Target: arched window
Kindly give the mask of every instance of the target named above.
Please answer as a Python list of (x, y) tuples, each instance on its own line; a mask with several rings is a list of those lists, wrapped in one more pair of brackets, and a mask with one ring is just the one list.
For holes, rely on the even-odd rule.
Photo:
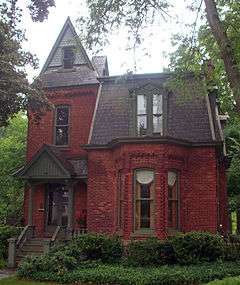
[(137, 170), (135, 173), (135, 211), (134, 215), (135, 219), (135, 230), (148, 229), (154, 228), (154, 171), (150, 170)]
[(172, 229), (179, 230), (180, 225), (179, 224), (179, 176), (177, 172), (173, 171), (169, 171), (168, 174), (168, 228)]

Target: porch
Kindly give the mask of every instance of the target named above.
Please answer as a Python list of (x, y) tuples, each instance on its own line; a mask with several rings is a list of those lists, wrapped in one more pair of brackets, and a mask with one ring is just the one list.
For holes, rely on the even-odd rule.
[(85, 158), (75, 158), (69, 159), (64, 156), (57, 147), (44, 145), (26, 166), (14, 174), (16, 176), (26, 180), (24, 213), (25, 221), (25, 228), (17, 239), (9, 239), (9, 267), (14, 267), (18, 258), (22, 256), (25, 251), (30, 254), (37, 252), (41, 253), (47, 252), (56, 240), (63, 240), (70, 239), (75, 235), (87, 232), (87, 162)]

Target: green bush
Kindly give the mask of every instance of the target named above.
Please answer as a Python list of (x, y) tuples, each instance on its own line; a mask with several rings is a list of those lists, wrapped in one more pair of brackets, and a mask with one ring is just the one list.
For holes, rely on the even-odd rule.
[[(89, 267), (78, 269), (64, 274), (35, 271), (26, 277), (40, 281), (48, 281), (61, 283), (76, 284), (86, 283), (95, 284), (108, 284), (131, 285), (196, 285), (205, 283), (217, 279), (221, 279), (227, 276), (236, 276), (240, 275), (240, 262), (228, 262), (220, 263), (214, 262), (216, 263), (205, 263), (196, 265), (184, 266), (174, 265), (176, 266), (164, 266), (144, 268), (140, 267), (125, 267), (121, 265), (99, 265), (93, 268)], [(18, 271), (18, 277), (25, 277), (27, 276), (22, 276)]]
[(127, 260), (128, 264), (136, 266), (148, 266), (174, 263), (175, 259), (173, 250), (172, 245), (168, 242), (170, 241), (160, 241), (159, 239), (155, 238), (149, 238), (149, 239), (141, 241), (134, 241), (130, 243), (127, 247)]
[(69, 249), (75, 257), (82, 259), (91, 260), (99, 260), (103, 262), (111, 263), (114, 262), (118, 262), (122, 258), (123, 252), (123, 245), (121, 239), (118, 237), (109, 237), (105, 235), (101, 234), (87, 234), (85, 235), (80, 235), (74, 238), (70, 244)]
[(224, 259), (227, 261), (235, 261), (240, 260), (240, 244), (234, 243), (226, 243), (225, 248), (225, 254)]
[(39, 271), (53, 273), (57, 273), (61, 275), (73, 270), (77, 268), (83, 268), (96, 267), (99, 263), (104, 262), (114, 262), (118, 261), (122, 258), (123, 252), (123, 247), (121, 242), (119, 238), (113, 237), (109, 237), (101, 235), (86, 234), (75, 238), (71, 241), (67, 243), (60, 243), (53, 247), (49, 253), (42, 256), (38, 258), (28, 258), (23, 261), (20, 265), (18, 270), (20, 275), (26, 277), (31, 273), (37, 272)]
[(224, 258), (225, 252), (225, 243), (221, 236), (205, 232), (191, 232), (184, 234), (180, 234), (170, 238), (170, 242), (172, 245), (176, 259), (179, 264), (194, 264), (200, 262), (210, 262), (215, 261), (221, 258)]
[(7, 257), (8, 241), (7, 241), (9, 238), (16, 237), (19, 235), (22, 229), (22, 228), (10, 226), (0, 226), (0, 259), (6, 259)]

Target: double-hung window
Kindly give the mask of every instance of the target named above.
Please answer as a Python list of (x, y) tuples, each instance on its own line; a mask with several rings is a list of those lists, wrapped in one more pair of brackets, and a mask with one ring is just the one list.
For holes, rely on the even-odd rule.
[(177, 172), (173, 171), (169, 171), (168, 174), (168, 226), (170, 229), (179, 230), (180, 225), (179, 224), (179, 176)]
[(137, 170), (135, 173), (135, 193), (134, 197), (135, 203), (135, 214), (134, 212), (135, 220), (135, 230), (153, 229), (154, 227), (154, 172), (151, 170), (147, 170), (143, 169), (145, 170)]
[(136, 132), (138, 136), (151, 135), (157, 134), (162, 135), (163, 129), (163, 95), (161, 94), (150, 94), (144, 95), (139, 93), (136, 97)]
[(57, 106), (55, 110), (55, 144), (57, 145), (61, 145), (65, 146), (68, 145), (69, 141), (69, 106)]

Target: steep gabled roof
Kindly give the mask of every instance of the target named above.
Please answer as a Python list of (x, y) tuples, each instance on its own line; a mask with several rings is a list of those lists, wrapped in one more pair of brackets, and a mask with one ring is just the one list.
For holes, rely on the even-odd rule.
[(108, 76), (109, 76), (109, 72), (108, 65), (107, 57), (105, 56), (94, 56), (93, 55), (92, 60), (93, 65), (98, 73), (99, 77)]
[(48, 68), (55, 55), (58, 48), (63, 40), (65, 35), (66, 35), (69, 29), (73, 36), (73, 39), (79, 49), (78, 52), (82, 52), (80, 53), (82, 54), (86, 64), (93, 70), (94, 70), (94, 68), (85, 50), (82, 45), (74, 27), (70, 19), (70, 17), (68, 17), (57, 39), (46, 61), (42, 69), (40, 74), (43, 74)]
[[(79, 38), (77, 34), (69, 17), (68, 17), (53, 47), (43, 67), (39, 77), (42, 82), (44, 87), (49, 88), (54, 88), (76, 86), (93, 84), (97, 84), (100, 82), (96, 79), (99, 75), (98, 72), (95, 67), (94, 67), (81, 43)], [(63, 61), (64, 50), (68, 47), (74, 48), (74, 54), (75, 52), (74, 60), (72, 68), (64, 68)]]

